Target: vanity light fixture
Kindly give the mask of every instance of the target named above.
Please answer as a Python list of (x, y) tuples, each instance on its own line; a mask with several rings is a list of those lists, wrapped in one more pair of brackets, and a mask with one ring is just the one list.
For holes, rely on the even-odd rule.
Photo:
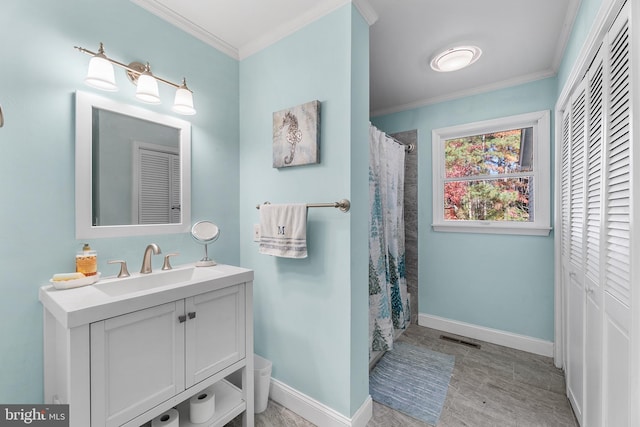
[(182, 84), (176, 91), (175, 95), (174, 104), (172, 108), (173, 111), (184, 115), (192, 115), (196, 113), (196, 112), (193, 106), (193, 95), (191, 91), (187, 88), (186, 83), (186, 79), (183, 78)]
[(433, 70), (440, 72), (449, 72), (459, 70), (472, 64), (478, 60), (482, 53), (481, 49), (476, 46), (457, 46), (446, 50), (439, 53), (432, 58), (430, 65)]
[(100, 42), (98, 53), (93, 56), (90, 61), (85, 83), (90, 86), (99, 89), (107, 91), (117, 91), (118, 89), (115, 80), (115, 76), (113, 67), (104, 53), (103, 44)]
[(160, 104), (160, 101), (158, 85), (156, 80), (153, 76), (150, 69), (149, 63), (147, 63), (143, 72), (137, 77), (137, 83), (136, 98), (143, 102), (151, 104)]
[(176, 88), (175, 100), (172, 110), (182, 115), (194, 115), (196, 111), (193, 104), (193, 92), (187, 87), (185, 77), (180, 85), (152, 74), (149, 63), (143, 64), (135, 62), (126, 65), (106, 56), (102, 41), (97, 53), (75, 45), (75, 49), (92, 56), (85, 82), (89, 86), (108, 91), (118, 91), (115, 79), (113, 65), (123, 68), (132, 82), (137, 85), (136, 98), (144, 103), (159, 104), (160, 100), (158, 88), (158, 81)]

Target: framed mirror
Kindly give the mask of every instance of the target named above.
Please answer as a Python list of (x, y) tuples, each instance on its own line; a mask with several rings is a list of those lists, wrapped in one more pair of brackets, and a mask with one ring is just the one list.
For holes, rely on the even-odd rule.
[(187, 121), (116, 101), (89, 93), (76, 91), (76, 238), (116, 237), (189, 232), (190, 227), (191, 137), (191, 125)]

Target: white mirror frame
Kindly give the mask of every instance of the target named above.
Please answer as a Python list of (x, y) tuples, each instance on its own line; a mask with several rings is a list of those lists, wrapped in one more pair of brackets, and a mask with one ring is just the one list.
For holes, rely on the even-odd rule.
[[(122, 103), (93, 94), (80, 91), (76, 91), (76, 134), (75, 185), (76, 239), (92, 238), (134, 236), (160, 234), (183, 233), (189, 232), (191, 219), (191, 185), (191, 126), (189, 122), (184, 120), (154, 112), (138, 107)], [(181, 206), (182, 222), (175, 224), (111, 225), (107, 226), (93, 226), (92, 216), (92, 110), (95, 107), (180, 129), (180, 136), (181, 194), (182, 201)]]

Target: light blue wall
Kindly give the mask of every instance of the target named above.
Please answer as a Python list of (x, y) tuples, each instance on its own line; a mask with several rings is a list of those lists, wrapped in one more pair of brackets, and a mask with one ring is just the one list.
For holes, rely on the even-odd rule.
[[(107, 54), (122, 62), (149, 61), (156, 74), (177, 82), (185, 75), (194, 94), (198, 115), (188, 118), (192, 123), (192, 220), (213, 219), (222, 229), (221, 239), (210, 247), (212, 256), (222, 263), (239, 264), (239, 240), (238, 205), (239, 174), (238, 62), (178, 30), (127, 0), (100, 1), (96, 0), (3, 0), (0, 16), (1, 63), (0, 68), (0, 102), (5, 114), (5, 126), (0, 129), (0, 191), (3, 201), (0, 234), (0, 312), (4, 318), (0, 325), (0, 403), (37, 403), (42, 401), (42, 309), (37, 296), (38, 289), (55, 273), (73, 271), (75, 253), (83, 243), (75, 239), (74, 184), (74, 94), (76, 90), (95, 91), (82, 83), (90, 57), (73, 49), (76, 44), (95, 51), (100, 41), (104, 42)], [(202, 256), (202, 247), (194, 242), (188, 234), (89, 240), (90, 245), (98, 251), (100, 272), (115, 275), (118, 267), (105, 264), (108, 259), (124, 258), (132, 272), (139, 268), (146, 243), (157, 242), (165, 253), (176, 251), (182, 254), (172, 262), (176, 265), (197, 260)], [(110, 98), (139, 105), (134, 99), (134, 86), (129, 83), (122, 70), (116, 69), (120, 93), (97, 92)], [(172, 89), (161, 84), (162, 106), (144, 107), (171, 115)], [(154, 257), (154, 268), (161, 265), (162, 257)]]
[(369, 297), (368, 290), (368, 241), (369, 193), (368, 172), (369, 160), (369, 27), (359, 13), (352, 13), (351, 95), (351, 200), (352, 204), (351, 217), (351, 368), (351, 416), (357, 411), (369, 394), (368, 359), (369, 359), (368, 340)]
[[(366, 359), (367, 313), (365, 308), (367, 279), (361, 256), (357, 256), (352, 267), (351, 258), (354, 252), (366, 253), (366, 234), (358, 224), (366, 221), (363, 197), (353, 192), (366, 190), (366, 173), (362, 164), (353, 165), (352, 153), (363, 155), (365, 148), (357, 144), (366, 144), (368, 97), (362, 82), (355, 85), (354, 80), (368, 78), (368, 67), (357, 63), (369, 54), (353, 50), (368, 47), (368, 31), (354, 15), (355, 11), (351, 5), (346, 5), (264, 50), (242, 61), (240, 67), (240, 231), (241, 265), (255, 270), (254, 295), (255, 351), (273, 362), (273, 377), (348, 416), (361, 405), (366, 395)], [(330, 202), (350, 197), (360, 204), (347, 214), (331, 208), (315, 208), (308, 211), (308, 259), (285, 259), (258, 254), (258, 245), (252, 241), (254, 224), (260, 220), (256, 205), (265, 201), (276, 203)], [(321, 101), (321, 164), (278, 169), (272, 168), (272, 113), (312, 100)], [(354, 361), (361, 363), (357, 373), (352, 372)], [(352, 43), (352, 20), (355, 20), (354, 39)], [(357, 388), (351, 389), (352, 374)], [(352, 296), (363, 300), (352, 301)]]
[(420, 149), (418, 162), (419, 244), (419, 312), (486, 327), (551, 341), (553, 337), (554, 301), (553, 234), (547, 237), (434, 232), (431, 228), (433, 219), (432, 206), (432, 174), (431, 131), (438, 128), (553, 108), (556, 95), (556, 78), (551, 78), (523, 85), (380, 117), (372, 119), (376, 126), (388, 133), (417, 129)]

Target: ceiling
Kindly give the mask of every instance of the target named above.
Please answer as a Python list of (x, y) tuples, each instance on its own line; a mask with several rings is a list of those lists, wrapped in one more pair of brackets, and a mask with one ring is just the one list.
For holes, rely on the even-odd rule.
[[(560, 63), (581, 0), (352, 0), (370, 25), (370, 110), (372, 116), (395, 112), (531, 81), (555, 75)], [(350, 0), (243, 0), (188, 1), (179, 0), (130, 0), (234, 58), (241, 60), (296, 31), (317, 19), (350, 2)], [(468, 68), (450, 73), (440, 73), (430, 69), (429, 62), (432, 56), (442, 50), (461, 44), (472, 44), (482, 48), (483, 56)]]

